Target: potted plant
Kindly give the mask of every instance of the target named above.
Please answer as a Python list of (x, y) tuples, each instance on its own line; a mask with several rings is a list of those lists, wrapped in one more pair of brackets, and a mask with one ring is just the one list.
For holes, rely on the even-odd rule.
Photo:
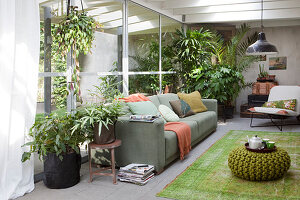
[(68, 54), (66, 53), (71, 53), (72, 58), (75, 60), (75, 67), (73, 73), (71, 77), (71, 81), (67, 83), (68, 90), (74, 92), (74, 95), (80, 96), (80, 87), (79, 83), (80, 83), (79, 73), (80, 69), (79, 62), (79, 54), (83, 53), (84, 54), (91, 52), (92, 43), (95, 37), (94, 33), (96, 29), (100, 29), (104, 26), (97, 22), (92, 16), (88, 16), (86, 12), (82, 8), (82, 11), (78, 11), (77, 6), (68, 6), (67, 9), (67, 15), (63, 17), (59, 24), (55, 25), (53, 32), (54, 40), (58, 42), (58, 50), (63, 56)]
[(241, 72), (234, 70), (231, 66), (224, 64), (217, 64), (212, 66), (208, 65), (206, 68), (205, 79), (202, 79), (203, 71), (195, 72), (194, 78), (200, 77), (197, 79), (198, 83), (196, 89), (201, 91), (201, 95), (207, 98), (217, 99), (221, 109), (225, 112), (226, 118), (233, 118), (234, 107), (233, 105), (234, 101), (237, 97), (241, 89), (245, 85), (244, 81), (244, 77)]
[(267, 81), (269, 75), (267, 71), (264, 70), (264, 65), (259, 64), (259, 72), (257, 80), (259, 82), (263, 82)]
[[(106, 144), (111, 143), (115, 141), (114, 126), (119, 116), (123, 115), (123, 103), (118, 99), (123, 96), (118, 89), (118, 86), (122, 83), (117, 81), (117, 77), (112, 75), (109, 76), (100, 77), (100, 82), (99, 86), (94, 86), (95, 90), (91, 91), (91, 95), (99, 99), (100, 103), (91, 104), (83, 108), (81, 112), (81, 118), (76, 120), (74, 126), (71, 130), (76, 131), (82, 129), (87, 129), (94, 133), (94, 142), (97, 144)], [(112, 71), (116, 71), (115, 67)], [(113, 64), (116, 66), (116, 63)]]
[(22, 162), (24, 162), (30, 158), (32, 153), (38, 153), (40, 160), (44, 160), (44, 183), (48, 188), (57, 189), (70, 187), (76, 184), (80, 181), (80, 177), (81, 159), (79, 146), (91, 136), (89, 130), (84, 130), (84, 128), (71, 131), (76, 119), (80, 118), (80, 111), (72, 115), (66, 113), (62, 115), (53, 114), (43, 120), (38, 121), (31, 127), (29, 135), (33, 138), (33, 141), (25, 144), (24, 146), (30, 146), (30, 150), (28, 152), (24, 152), (22, 158)]
[(123, 115), (122, 108), (122, 104), (119, 100), (115, 100), (111, 103), (103, 103), (103, 102), (96, 104), (92, 104), (85, 107), (82, 112), (81, 118), (76, 120), (74, 126), (71, 130), (76, 131), (82, 129), (88, 129), (89, 131), (94, 133), (94, 142), (97, 144), (106, 144), (111, 143), (115, 141), (114, 126), (119, 116)]

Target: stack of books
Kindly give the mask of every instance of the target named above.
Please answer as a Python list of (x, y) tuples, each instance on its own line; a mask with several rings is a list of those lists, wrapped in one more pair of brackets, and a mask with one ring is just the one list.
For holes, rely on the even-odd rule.
[(118, 174), (118, 180), (124, 182), (128, 182), (133, 183), (139, 185), (144, 185), (155, 176), (154, 175), (153, 170), (154, 172), (154, 166), (145, 164), (140, 164), (132, 163), (134, 164), (130, 164), (124, 167), (121, 167)]

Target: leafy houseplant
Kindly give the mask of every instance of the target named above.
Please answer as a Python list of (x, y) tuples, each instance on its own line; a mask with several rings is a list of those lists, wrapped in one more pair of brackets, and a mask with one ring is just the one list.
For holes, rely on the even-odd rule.
[(118, 118), (118, 117), (122, 115), (122, 105), (120, 101), (115, 100), (111, 103), (104, 104), (103, 102), (99, 104), (93, 104), (88, 106), (83, 109), (82, 113), (82, 117), (76, 121), (72, 131), (76, 131), (82, 129), (86, 129), (94, 133), (94, 142), (98, 144), (105, 144), (109, 143), (114, 142), (115, 138), (114, 131), (114, 125)]
[(118, 89), (118, 86), (122, 83), (117, 81), (116, 76), (107, 76), (100, 78), (101, 82), (99, 86), (94, 86), (96, 90), (91, 92), (91, 95), (99, 98), (103, 101), (97, 104), (95, 103), (85, 107), (80, 111), (82, 117), (76, 120), (74, 127), (72, 129), (73, 131), (77, 131), (81, 129), (86, 130), (94, 133), (94, 142), (98, 144), (104, 144), (113, 142), (115, 140), (114, 129), (114, 125), (120, 115), (121, 116), (123, 113), (122, 111), (123, 105), (119, 100), (122, 95)]
[(199, 30), (187, 30), (186, 32), (183, 30), (177, 30), (176, 35), (177, 33), (178, 39), (174, 40), (174, 45), (173, 45), (176, 56), (175, 62), (180, 63), (182, 67), (180, 67), (177, 71), (183, 84), (183, 89), (187, 92), (195, 90), (194, 80), (192, 78), (192, 71), (203, 66), (207, 64), (211, 57), (211, 52), (212, 44), (211, 40), (213, 36), (212, 32), (208, 30), (204, 30), (202, 28)]
[(33, 141), (25, 144), (24, 146), (30, 146), (30, 152), (24, 152), (22, 158), (22, 163), (31, 158), (31, 154), (35, 152), (39, 154), (39, 158), (44, 160), (44, 169), (45, 177), (44, 182), (47, 187), (52, 188), (63, 188), (70, 187), (78, 183), (80, 179), (80, 174), (81, 160), (80, 151), (78, 146), (88, 139), (90, 137), (89, 130), (81, 129), (74, 131), (71, 130), (74, 125), (76, 120), (80, 117), (80, 111), (73, 115), (66, 113), (63, 115), (51, 115), (43, 120), (37, 121), (35, 123), (30, 130), (30, 136), (33, 137)]
[(54, 32), (54, 39), (59, 42), (59, 46), (58, 50), (64, 55), (71, 51), (71, 55), (75, 61), (76, 67), (73, 72), (72, 81), (68, 85), (68, 89), (74, 91), (74, 94), (78, 94), (80, 97), (79, 74), (79, 64), (78, 57), (80, 53), (86, 54), (90, 51), (94, 37), (94, 32), (96, 28), (101, 28), (101, 25), (93, 18), (87, 15), (85, 11), (79, 12), (76, 7), (71, 6), (69, 15), (63, 18), (61, 22), (55, 27)]

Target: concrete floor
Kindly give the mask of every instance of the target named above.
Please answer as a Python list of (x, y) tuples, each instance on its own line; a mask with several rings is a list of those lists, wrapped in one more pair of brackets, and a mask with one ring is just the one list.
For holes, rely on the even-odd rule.
[[(35, 189), (30, 193), (22, 197), (18, 198), (18, 200), (63, 200), (71, 199), (74, 200), (85, 200), (89, 199), (106, 200), (151, 200), (166, 199), (154, 196), (159, 192), (169, 183), (174, 179), (190, 165), (212, 145), (230, 130), (242, 130), (265, 131), (279, 131), (276, 127), (252, 128), (249, 127), (250, 119), (237, 117), (236, 115), (233, 119), (229, 119), (226, 123), (219, 122), (217, 130), (192, 149), (188, 156), (183, 160), (177, 160), (165, 169), (165, 171), (143, 186), (140, 186), (128, 183), (118, 182), (116, 186), (112, 184), (112, 178), (103, 176), (94, 178), (92, 183), (88, 183), (89, 176), (88, 169), (88, 164), (86, 163), (82, 165), (81, 174), (81, 180), (79, 184), (67, 189), (58, 189), (60, 190), (46, 188), (42, 182), (35, 184)], [(283, 131), (288, 132), (300, 132), (300, 125), (294, 126), (287, 126), (283, 128)], [(254, 122), (267, 122), (270, 120), (260, 119), (254, 119)]]

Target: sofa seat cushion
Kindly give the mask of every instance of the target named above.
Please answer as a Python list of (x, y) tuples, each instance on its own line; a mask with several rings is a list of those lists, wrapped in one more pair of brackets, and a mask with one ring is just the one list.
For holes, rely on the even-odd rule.
[[(201, 137), (201, 138), (204, 137), (203, 134), (207, 134), (208, 136), (210, 130), (216, 129), (217, 125), (217, 116), (216, 112), (212, 111), (207, 111), (205, 112), (197, 113), (197, 114), (183, 118), (180, 118), (181, 123), (182, 122), (189, 121), (193, 121), (197, 122), (198, 127), (197, 136), (192, 136), (192, 138), (194, 137), (198, 138), (197, 139)], [(193, 140), (192, 141), (193, 143)]]
[(180, 121), (186, 123), (191, 129), (191, 142), (192, 142), (198, 138), (199, 137), (198, 132), (199, 132), (198, 127), (198, 125), (196, 121)]
[(172, 109), (171, 105), (170, 105), (169, 101), (178, 100), (180, 99), (178, 98), (177, 94), (172, 93), (169, 93), (165, 94), (157, 95), (158, 98), (160, 103), (161, 104), (165, 105), (171, 109)]
[(165, 160), (166, 160), (175, 154), (176, 154), (180, 155), (179, 154), (178, 142), (176, 133), (172, 131), (164, 131), (165, 141), (165, 153), (166, 151), (165, 156), (166, 156)]
[(254, 112), (264, 113), (268, 114), (272, 114), (288, 116), (297, 116), (300, 114), (296, 112), (291, 110), (278, 108), (259, 107), (253, 107), (255, 108), (250, 108), (249, 111)]

